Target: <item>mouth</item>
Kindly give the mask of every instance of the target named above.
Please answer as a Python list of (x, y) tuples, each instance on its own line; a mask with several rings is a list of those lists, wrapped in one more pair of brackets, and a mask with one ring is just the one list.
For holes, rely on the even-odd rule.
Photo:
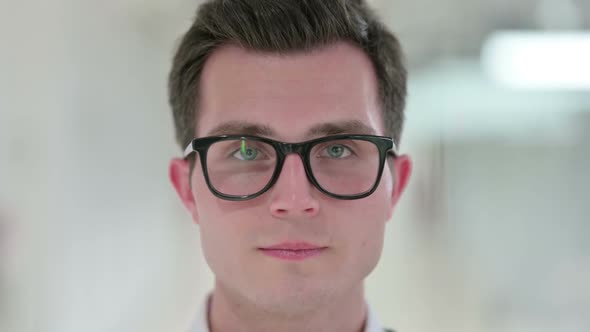
[(310, 258), (319, 255), (329, 248), (328, 247), (315, 245), (304, 242), (285, 242), (267, 247), (258, 248), (259, 251), (268, 256), (280, 259), (292, 261), (298, 261)]

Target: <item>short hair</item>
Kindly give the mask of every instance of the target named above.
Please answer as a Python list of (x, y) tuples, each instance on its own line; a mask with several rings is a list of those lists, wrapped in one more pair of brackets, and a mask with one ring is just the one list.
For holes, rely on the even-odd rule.
[(195, 131), (199, 106), (199, 88), (201, 74), (206, 61), (211, 54), (222, 45), (233, 44), (252, 51), (286, 54), (309, 51), (341, 41), (347, 41), (360, 48), (370, 58), (375, 70), (386, 133), (399, 145), (404, 119), (404, 110), (407, 91), (407, 73), (400, 44), (398, 40), (377, 17), (363, 0), (211, 0), (202, 4), (197, 11), (194, 21), (182, 38), (174, 56), (168, 83), (169, 102), (172, 110), (177, 141), (181, 148), (185, 148), (196, 135)]

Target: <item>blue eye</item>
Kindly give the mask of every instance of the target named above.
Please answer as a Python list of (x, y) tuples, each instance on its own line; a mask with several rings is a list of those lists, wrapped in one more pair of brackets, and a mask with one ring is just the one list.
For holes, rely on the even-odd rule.
[(347, 157), (351, 155), (351, 150), (347, 147), (343, 145), (339, 144), (335, 144), (327, 147), (325, 150), (327, 154), (327, 157), (338, 159)]
[(243, 139), (240, 143), (240, 149), (234, 153), (233, 154), (232, 156), (238, 159), (248, 161), (255, 160), (258, 155), (259, 151), (260, 150), (250, 147), (247, 146), (247, 142)]

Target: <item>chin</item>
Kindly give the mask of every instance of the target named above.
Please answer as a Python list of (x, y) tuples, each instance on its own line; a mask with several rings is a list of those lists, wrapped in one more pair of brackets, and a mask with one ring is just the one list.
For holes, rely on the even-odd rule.
[(265, 307), (270, 312), (286, 314), (302, 314), (309, 311), (314, 310), (319, 307), (330, 301), (333, 292), (324, 285), (315, 285), (298, 283), (282, 284), (274, 282), (273, 285), (268, 285), (254, 292), (252, 300), (262, 307)]

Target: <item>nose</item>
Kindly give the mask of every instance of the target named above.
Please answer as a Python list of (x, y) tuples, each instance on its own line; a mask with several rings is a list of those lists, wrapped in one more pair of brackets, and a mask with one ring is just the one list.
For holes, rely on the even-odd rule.
[(315, 189), (308, 179), (305, 170), (301, 157), (295, 154), (291, 154), (286, 157), (279, 177), (271, 190), (272, 195), (271, 198), (270, 211), (273, 216), (281, 219), (298, 218), (309, 218), (318, 214), (319, 210), (319, 201), (313, 196), (320, 192), (314, 192)]

